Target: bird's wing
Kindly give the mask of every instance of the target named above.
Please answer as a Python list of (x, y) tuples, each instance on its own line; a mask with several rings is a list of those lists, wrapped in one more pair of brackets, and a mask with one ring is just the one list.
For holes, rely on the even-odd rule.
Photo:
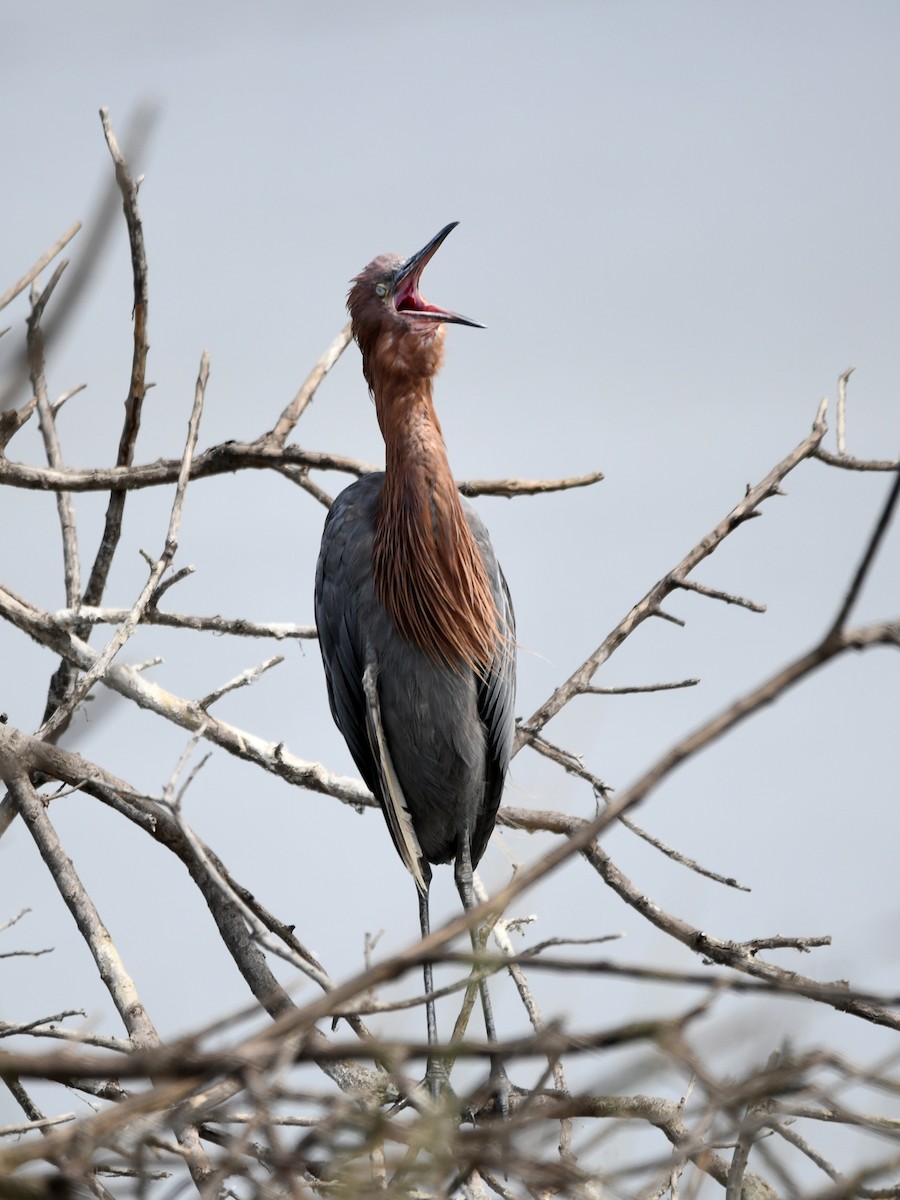
[(483, 558), (500, 620), (502, 640), (490, 669), (478, 682), (478, 712), (485, 730), (488, 750), (484, 800), (472, 837), (472, 861), (475, 866), (483, 854), (493, 829), (511, 756), (515, 730), (515, 671), (516, 663), (515, 618), (508, 585), (496, 557), (485, 526), (471, 508), (466, 505), (466, 516)]
[(365, 633), (377, 604), (372, 583), (371, 552), (374, 504), (381, 486), (382, 475), (368, 475), (344, 491), (333, 504), (325, 524), (316, 575), (315, 613), (332, 715), (365, 782), (382, 807), (398, 853), (422, 892), (426, 889), (422, 852), (388, 747), (381, 716), (377, 685), (377, 668), (366, 648)]
[(359, 638), (358, 606), (362, 598), (356, 581), (363, 575), (358, 559), (367, 557), (359, 535), (364, 523), (359, 517), (365, 493), (355, 498), (356, 485), (345, 490), (335, 501), (326, 520), (316, 572), (315, 597), (315, 616), (332, 715), (367, 785), (374, 791), (376, 777), (367, 735), (365, 699), (362, 686), (362, 678), (365, 664), (365, 649)]
[(381, 784), (382, 807), (396, 847), (403, 862), (412, 875), (420, 892), (424, 894), (428, 890), (422, 868), (424, 857), (413, 824), (404, 792), (396, 772), (383, 727), (377, 685), (377, 669), (371, 661), (364, 671), (363, 686), (366, 699), (367, 723), (369, 741)]

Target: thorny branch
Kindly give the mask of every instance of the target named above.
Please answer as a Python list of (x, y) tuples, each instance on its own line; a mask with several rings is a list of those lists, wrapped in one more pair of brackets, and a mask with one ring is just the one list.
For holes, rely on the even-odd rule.
[[(147, 385), (149, 287), (137, 186), (104, 109), (101, 116), (128, 228), (134, 291), (132, 363), (115, 467), (66, 467), (55, 420), (60, 405), (48, 399), (42, 317), (66, 264), (62, 262), (42, 292), (35, 281), (79, 229), (75, 224), (0, 300), (0, 309), (33, 284), (27, 343), (33, 399), (0, 415), (0, 486), (56, 492), (62, 536), (66, 607), (51, 613), (0, 582), (0, 617), (60, 657), (42, 729), (32, 736), (0, 720), (0, 775), (10, 792), (0, 806), (0, 838), (20, 812), (120, 1014), (128, 1039), (69, 1025), (81, 1010), (0, 1023), (0, 1077), (26, 1119), (0, 1128), (0, 1171), (0, 1198), (56, 1195), (71, 1182), (106, 1197), (103, 1177), (135, 1176), (143, 1189), (186, 1166), (200, 1195), (216, 1195), (233, 1176), (256, 1194), (312, 1195), (324, 1189), (356, 1195), (597, 1196), (601, 1190), (675, 1196), (684, 1181), (714, 1180), (728, 1195), (758, 1197), (795, 1190), (783, 1152), (802, 1158), (838, 1194), (899, 1195), (896, 1155), (872, 1166), (890, 1174), (887, 1186), (866, 1190), (867, 1172), (841, 1173), (816, 1141), (814, 1125), (840, 1123), (900, 1142), (900, 1123), (875, 1108), (894, 1066), (859, 1067), (822, 1052), (776, 1054), (767, 1065), (730, 1079), (716, 1075), (704, 1050), (710, 1013), (728, 998), (774, 995), (822, 1005), (889, 1030), (899, 1027), (900, 998), (799, 974), (770, 960), (771, 951), (808, 952), (829, 942), (827, 935), (765, 933), (739, 941), (723, 939), (665, 911), (622, 873), (601, 841), (615, 822), (624, 824), (677, 864), (732, 887), (741, 887), (634, 825), (629, 813), (685, 762), (819, 669), (850, 651), (900, 645), (900, 620), (847, 625), (900, 498), (898, 474), (831, 625), (817, 642), (677, 741), (618, 796), (574, 754), (546, 740), (545, 726), (575, 698), (695, 687), (697, 679), (609, 688), (593, 682), (599, 670), (649, 616), (669, 617), (662, 605), (678, 589), (760, 613), (765, 605), (694, 579), (692, 574), (810, 458), (849, 470), (897, 470), (896, 461), (859, 461), (846, 452), (846, 371), (838, 385), (838, 453), (825, 450), (824, 403), (809, 434), (652, 588), (520, 728), (517, 749), (527, 745), (585, 784), (601, 807), (593, 819), (503, 806), (498, 824), (548, 835), (551, 846), (492, 897), (403, 950), (370, 959), (364, 970), (337, 982), (289, 926), (242, 885), (187, 821), (182, 799), (197, 777), (188, 757), (201, 739), (290, 783), (362, 808), (375, 803), (363, 785), (295, 755), (281, 742), (222, 721), (210, 708), (281, 660), (268, 659), (194, 698), (176, 695), (118, 656), (138, 625), (165, 626), (216, 635), (297, 639), (315, 637), (312, 626), (160, 610), (159, 601), (192, 567), (174, 565), (188, 485), (197, 480), (240, 470), (275, 470), (324, 505), (330, 499), (311, 471), (360, 475), (373, 468), (352, 459), (286, 443), (350, 338), (341, 330), (270, 428), (251, 442), (227, 442), (196, 453), (209, 364), (203, 356), (182, 457), (136, 465), (135, 450)], [(252, 1000), (248, 1009), (172, 1044), (162, 1043), (96, 906), (66, 853), (53, 814), (71, 789), (90, 797), (179, 859), (197, 889)], [(511, 974), (528, 1026), (495, 1046), (461, 1038), (444, 1047), (447, 1057), (472, 1064), (472, 1073), (440, 1109), (413, 1088), (428, 1048), (419, 1039), (374, 1037), (361, 1018), (422, 1004), (421, 995), (382, 999), (379, 989), (407, 978), (427, 958), (449, 971), (448, 996), (467, 986), (469, 972)], [(585, 957), (576, 939), (551, 938), (517, 950), (512, 939), (528, 920), (499, 918), (511, 901), (575, 856), (633, 911), (701, 961), (688, 970)], [(160, 797), (154, 798), (91, 761), (52, 743), (97, 683), (191, 734), (191, 741)], [(616, 1022), (614, 1012), (582, 1030), (542, 1014), (535, 980), (550, 971), (580, 978), (631, 979), (702, 996), (660, 1016)], [(129, 606), (103, 604), (129, 491), (171, 484), (176, 486), (163, 545), (137, 598)], [(82, 594), (74, 495), (109, 491), (104, 530)], [(586, 1058), (629, 1051), (633, 1065), (618, 1095), (573, 1088), (574, 1067)], [(482, 480), (459, 484), (464, 494), (512, 497), (589, 486), (603, 478), (596, 472), (555, 480)], [(497, 1053), (531, 1083), (512, 1089), (509, 1122), (493, 1122), (483, 1063)], [(618, 1173), (572, 1123), (576, 1118), (619, 1146), (636, 1126), (659, 1137)], [(92, 1115), (41, 1112), (26, 1088), (32, 1080), (64, 1082), (96, 1106)], [(11, 462), (4, 449), (37, 411), (48, 465)], [(469, 926), (492, 924), (500, 954), (461, 955), (453, 946)], [(687, 1084), (680, 1101), (638, 1092), (643, 1077), (657, 1079), (659, 1061)], [(269, 965), (275, 956), (318, 988), (315, 998), (295, 996)], [(871, 1114), (846, 1103), (842, 1089), (873, 1094)], [(330, 1040), (317, 1026), (329, 1019), (347, 1024), (345, 1041)], [(87, 644), (93, 627), (116, 627), (102, 651)], [(21, 1049), (21, 1041), (63, 1043), (47, 1053)], [(406, 1095), (412, 1107), (399, 1115), (384, 1106)], [(22, 1171), (38, 1161), (59, 1175), (27, 1175)], [(559, 944), (573, 947), (569, 958), (547, 953)]]

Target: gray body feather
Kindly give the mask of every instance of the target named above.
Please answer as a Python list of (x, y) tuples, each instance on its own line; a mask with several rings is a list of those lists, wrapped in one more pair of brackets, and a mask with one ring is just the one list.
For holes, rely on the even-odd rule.
[(483, 855), (493, 827), (511, 753), (514, 730), (514, 617), (507, 587), (483, 522), (464, 502), (465, 515), (483, 559), (506, 641), (483, 678), (467, 667), (440, 662), (402, 639), (376, 594), (373, 582), (372, 549), (376, 508), (385, 476), (375, 472), (364, 477), (339, 494), (326, 520), (316, 575), (315, 612), (332, 713), (362, 776), (381, 805), (398, 852), (423, 892), (431, 875), (429, 864), (454, 860), (466, 839), (473, 867)]

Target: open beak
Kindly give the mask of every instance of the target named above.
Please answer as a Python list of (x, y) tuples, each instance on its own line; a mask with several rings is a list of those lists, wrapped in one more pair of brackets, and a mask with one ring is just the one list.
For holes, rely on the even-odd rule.
[(423, 248), (409, 258), (397, 269), (393, 283), (393, 297), (396, 310), (412, 314), (417, 318), (447, 323), (455, 323), (483, 329), (481, 324), (464, 316), (435, 306), (424, 300), (419, 291), (419, 282), (425, 267), (448, 235), (459, 222), (452, 222), (439, 231)]

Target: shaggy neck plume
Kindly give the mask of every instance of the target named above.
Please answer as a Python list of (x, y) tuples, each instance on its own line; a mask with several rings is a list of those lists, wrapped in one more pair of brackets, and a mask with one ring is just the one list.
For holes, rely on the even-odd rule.
[(373, 568), (376, 590), (402, 637), (435, 659), (482, 673), (496, 656), (500, 635), (497, 613), (480, 553), (467, 523), (448, 462), (444, 442), (432, 401), (431, 378), (420, 377), (413, 387), (396, 379), (381, 379), (374, 398), (386, 446), (386, 470), (374, 534)]

